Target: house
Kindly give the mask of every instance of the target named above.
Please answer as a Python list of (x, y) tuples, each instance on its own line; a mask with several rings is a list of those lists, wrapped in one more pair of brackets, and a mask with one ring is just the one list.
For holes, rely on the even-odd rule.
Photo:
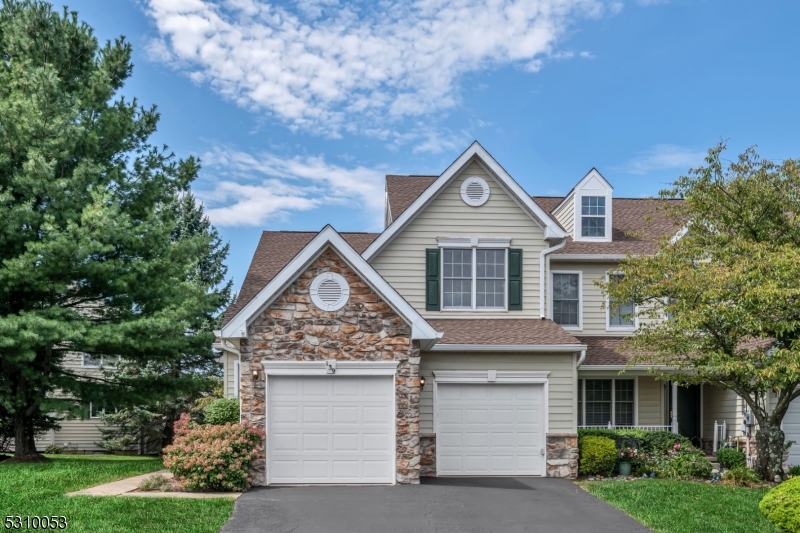
[(477, 141), (438, 176), (386, 176), (385, 230), (381, 233), (339, 233), (330, 225), (317, 232), (263, 232), (236, 303), (226, 311), (216, 346), (224, 351), (226, 394), (241, 399), (241, 418), (266, 430), (266, 459), (255, 465), (255, 484), (417, 483), (420, 476), (494, 475), (576, 477), (577, 471), (577, 430), (581, 427), (632, 427), (679, 432), (709, 447), (738, 434), (744, 405), (733, 392), (710, 386), (682, 388), (649, 376), (646, 367), (625, 368), (628, 358), (617, 350), (638, 325), (627, 316), (633, 309), (623, 304), (619, 313), (611, 313), (594, 281), (619, 274), (618, 263), (628, 254), (654, 253), (657, 239), (679, 232), (651, 200), (615, 198), (612, 185), (594, 168), (564, 198), (530, 196)]

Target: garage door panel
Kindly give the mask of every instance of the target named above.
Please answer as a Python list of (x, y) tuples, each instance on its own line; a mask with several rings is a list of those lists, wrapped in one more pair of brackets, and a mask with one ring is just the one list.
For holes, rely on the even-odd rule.
[(437, 437), (437, 470), (440, 475), (543, 475), (544, 430), (543, 386), (539, 384), (448, 384), (437, 385), (437, 408), (436, 415)]
[[(347, 376), (315, 377), (271, 376), (268, 387), (268, 428), (267, 440), (269, 483), (391, 483), (394, 479), (394, 381), (392, 376), (373, 376), (355, 377)], [(372, 397), (365, 400), (364, 391), (371, 391)]]

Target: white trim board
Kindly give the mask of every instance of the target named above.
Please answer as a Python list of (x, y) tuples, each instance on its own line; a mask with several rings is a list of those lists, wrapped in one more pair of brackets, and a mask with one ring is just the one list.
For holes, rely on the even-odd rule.
[(432, 202), (463, 169), (474, 160), (480, 164), (506, 193), (510, 195), (537, 224), (544, 229), (544, 240), (567, 238), (568, 234), (539, 206), (532, 199), (485, 149), (475, 140), (401, 215), (362, 253), (363, 257), (368, 261), (374, 259), (407, 225), (413, 221), (420, 212)]
[(429, 341), (421, 343), (423, 349), (427, 348), (442, 336), (373, 268), (341, 236), (332, 226), (327, 225), (244, 307), (221, 329), (221, 339), (233, 339), (246, 338), (249, 324), (261, 313), (307, 268), (330, 246), (356, 273), (366, 283), (412, 327), (412, 340)]
[[(301, 376), (356, 376), (394, 375), (400, 361), (352, 361), (320, 360), (318, 361), (263, 361), (262, 363), (265, 374), (269, 376), (278, 375)], [(329, 371), (329, 367), (332, 363), (335, 371), (332, 375)]]
[(558, 352), (564, 352), (568, 353), (579, 352), (587, 349), (587, 345), (577, 344), (563, 344), (547, 345), (525, 344), (443, 344), (437, 343), (429, 351), (458, 352), (543, 352), (547, 353)]
[(542, 384), (546, 383), (550, 372), (548, 371), (508, 371), (486, 370), (480, 370), (478, 371), (433, 371), (434, 379), (435, 383), (521, 383)]

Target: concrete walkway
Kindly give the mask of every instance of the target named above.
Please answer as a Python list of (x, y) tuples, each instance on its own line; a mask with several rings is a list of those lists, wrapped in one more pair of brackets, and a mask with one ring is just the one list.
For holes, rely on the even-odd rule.
[(309, 486), (254, 488), (237, 500), (232, 517), (222, 529), (222, 533), (376, 533), (649, 533), (648, 528), (567, 480), (548, 478), (423, 478), (422, 485), (372, 486)]
[(204, 499), (213, 498), (231, 498), (236, 499), (243, 493), (219, 492), (147, 492), (137, 491), (142, 482), (148, 478), (157, 475), (161, 475), (168, 479), (173, 478), (173, 474), (167, 470), (158, 471), (84, 489), (79, 491), (67, 493), (66, 496), (124, 496), (139, 497), (172, 498)]

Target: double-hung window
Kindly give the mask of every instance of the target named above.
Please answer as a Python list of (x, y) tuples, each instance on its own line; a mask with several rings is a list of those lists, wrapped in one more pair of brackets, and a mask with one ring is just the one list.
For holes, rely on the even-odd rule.
[[(617, 305), (613, 299), (609, 298), (608, 303), (608, 329), (633, 329), (635, 326), (635, 307), (633, 301), (624, 302)], [(616, 273), (609, 275), (609, 283), (615, 283), (622, 280), (624, 274)]]
[(635, 426), (635, 379), (580, 379), (578, 383), (578, 426), (606, 426), (610, 424), (616, 426)]
[(444, 309), (506, 309), (507, 264), (506, 249), (462, 248), (444, 248), (442, 256), (442, 300)]
[(598, 238), (604, 238), (606, 235), (606, 198), (603, 196), (581, 196), (581, 237)]
[(554, 322), (565, 327), (580, 328), (580, 287), (581, 277), (579, 273), (569, 273), (553, 272), (552, 277), (552, 317)]

